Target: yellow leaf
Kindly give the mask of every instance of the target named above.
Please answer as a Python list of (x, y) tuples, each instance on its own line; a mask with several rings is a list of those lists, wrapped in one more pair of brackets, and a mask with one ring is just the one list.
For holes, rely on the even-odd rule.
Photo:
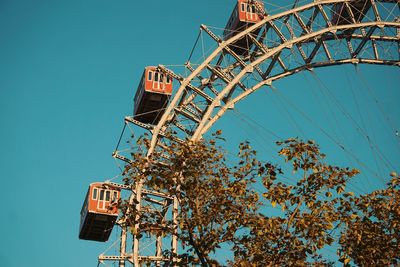
[(344, 187), (342, 186), (338, 186), (336, 190), (338, 194), (340, 194), (344, 191)]
[(272, 201), (271, 204), (274, 208), (276, 205), (276, 201)]

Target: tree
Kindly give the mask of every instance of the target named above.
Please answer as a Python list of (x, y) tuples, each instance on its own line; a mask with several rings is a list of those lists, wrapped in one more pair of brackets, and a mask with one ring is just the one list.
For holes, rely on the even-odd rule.
[(341, 249), (340, 249), (341, 261), (347, 264), (352, 259), (354, 263), (360, 266), (398, 266), (400, 263), (400, 246), (399, 242), (400, 238), (400, 176), (393, 172), (391, 181), (388, 184), (386, 189), (376, 191), (366, 195), (358, 197), (352, 197), (346, 200), (340, 208), (343, 213), (341, 220), (344, 225), (344, 229), (340, 238)]
[[(180, 206), (178, 220), (179, 229), (178, 238), (185, 249), (177, 255), (168, 255), (178, 257), (180, 265), (218, 266), (222, 264), (216, 260), (216, 254), (225, 243), (232, 253), (232, 259), (228, 264), (232, 266), (282, 266), (333, 265), (332, 258), (324, 257), (324, 247), (336, 245), (341, 261), (347, 264), (352, 260), (357, 264), (364, 265), (394, 263), (398, 262), (398, 226), (399, 213), (398, 176), (389, 188), (364, 196), (355, 197), (353, 193), (345, 191), (346, 182), (360, 172), (356, 169), (342, 168), (325, 163), (325, 157), (314, 142), (290, 139), (276, 144), (282, 147), (279, 153), (290, 166), (292, 178), (298, 181), (293, 184), (286, 183), (280, 178), (286, 175), (281, 167), (269, 162), (261, 162), (256, 158), (257, 154), (246, 141), (240, 144), (236, 163), (228, 163), (224, 150), (217, 146), (215, 139), (221, 139), (219, 130), (213, 140), (194, 142), (187, 140), (182, 143), (169, 136), (171, 142), (163, 151), (155, 152), (148, 158), (140, 153), (133, 154), (134, 161), (126, 170), (129, 175), (125, 182), (130, 185), (142, 181), (146, 187), (164, 192), (178, 199)], [(140, 234), (160, 230), (160, 224), (163, 231), (174, 235), (172, 218), (165, 219), (161, 214), (140, 213)], [(368, 250), (382, 256), (381, 261), (366, 261), (362, 258)], [(265, 204), (276, 209), (273, 216), (265, 212)], [(379, 254), (382, 249), (391, 249), (392, 253)], [(377, 233), (381, 235), (367, 234), (368, 239), (363, 240), (365, 233)], [(147, 145), (149, 140), (143, 139), (139, 143)], [(135, 222), (135, 216), (131, 216), (131, 223)], [(379, 248), (385, 241), (389, 245)], [(262, 191), (255, 189), (262, 184)], [(135, 213), (135, 205), (129, 208)], [(383, 222), (390, 219), (395, 223)], [(375, 238), (377, 242), (369, 242)]]
[[(179, 217), (179, 238), (181, 242), (188, 249), (183, 253), (179, 255), (181, 265), (185, 265), (199, 262), (203, 266), (209, 266), (215, 262), (210, 255), (222, 246), (225, 242), (236, 242), (236, 233), (246, 226), (251, 217), (255, 215), (261, 204), (258, 193), (250, 185), (256, 183), (258, 164), (254, 158), (255, 152), (250, 150), (248, 144), (241, 144), (240, 148), (238, 165), (234, 168), (227, 167), (226, 158), (222, 151), (217, 148), (214, 141), (206, 142), (192, 142), (187, 139), (185, 143), (172, 141), (169, 147), (161, 152), (156, 152), (148, 159), (141, 154), (134, 154), (135, 161), (127, 170), (130, 174), (130, 178), (126, 183), (134, 183), (142, 180), (147, 187), (165, 192), (172, 196), (176, 196), (180, 204)], [(152, 224), (161, 222), (161, 218), (156, 219), (152, 216), (143, 214), (140, 229), (149, 229)], [(172, 220), (165, 222), (166, 227), (162, 229), (173, 235)], [(164, 152), (168, 155), (166, 160)]]
[(266, 190), (263, 195), (273, 206), (279, 205), (283, 211), (280, 216), (274, 216), (260, 215), (253, 223), (250, 234), (242, 237), (242, 241), (237, 248), (236, 261), (235, 266), (254, 264), (258, 266), (288, 266), (319, 265), (332, 265), (330, 261), (323, 257), (322, 247), (333, 244), (334, 238), (332, 231), (337, 227), (340, 214), (338, 207), (340, 203), (340, 195), (345, 189), (346, 182), (359, 172), (355, 169), (341, 168), (324, 163), (325, 155), (321, 153), (317, 145), (311, 141), (301, 142), (295, 138), (276, 143), (282, 147), (279, 153), (285, 158), (286, 162), (291, 163), (292, 173), (300, 172), (300, 177), (295, 185), (288, 185), (280, 181), (276, 176), (285, 174), (278, 167), (267, 163), (262, 179)]

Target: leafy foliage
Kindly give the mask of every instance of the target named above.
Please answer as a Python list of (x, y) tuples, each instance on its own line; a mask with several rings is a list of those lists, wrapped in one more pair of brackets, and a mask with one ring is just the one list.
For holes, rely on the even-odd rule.
[(352, 259), (357, 265), (364, 266), (398, 266), (400, 263), (400, 246), (399, 242), (400, 238), (400, 177), (396, 173), (392, 173), (392, 178), (386, 189), (376, 191), (366, 195), (358, 197), (352, 197), (343, 203), (339, 210), (343, 212), (341, 220), (344, 225), (344, 230), (340, 238), (341, 250), (340, 248), (341, 261), (347, 264)]
[[(142, 184), (147, 188), (160, 191), (176, 198), (179, 204), (177, 237), (183, 246), (183, 252), (173, 256), (179, 258), (179, 265), (220, 266), (215, 253), (226, 243), (231, 250), (233, 260), (227, 263), (231, 266), (333, 266), (332, 258), (324, 256), (324, 249), (335, 244), (341, 261), (346, 265), (352, 262), (362, 266), (379, 266), (399, 263), (399, 183), (399, 177), (394, 173), (389, 188), (356, 198), (353, 193), (346, 191), (346, 182), (360, 172), (356, 169), (342, 168), (325, 163), (325, 156), (314, 142), (291, 139), (277, 143), (281, 148), (279, 153), (290, 166), (291, 173), (286, 175), (280, 167), (272, 163), (258, 161), (257, 154), (246, 141), (239, 145), (238, 162), (228, 164), (225, 152), (217, 146), (215, 140), (194, 142), (187, 140), (182, 143), (175, 141), (170, 135), (171, 143), (161, 151), (156, 151), (149, 157), (139, 153), (133, 154), (134, 161), (126, 170), (128, 175), (125, 181), (128, 185)], [(166, 218), (164, 213), (136, 209), (136, 205), (125, 203), (124, 207), (133, 211), (128, 214), (130, 224), (140, 223), (139, 232), (132, 231), (136, 236), (147, 232), (161, 236), (161, 232), (176, 235), (173, 218)], [(294, 183), (284, 183), (282, 178), (288, 175), (299, 179)], [(266, 214), (264, 205), (275, 208), (273, 215)], [(149, 140), (143, 139), (139, 143), (147, 145)], [(213, 137), (221, 139), (219, 131)], [(262, 184), (262, 190), (255, 190)]]
[(319, 150), (318, 146), (311, 141), (302, 142), (292, 138), (286, 141), (276, 143), (282, 147), (279, 154), (283, 156), (287, 162), (291, 163), (293, 172), (301, 172), (301, 177), (295, 185), (288, 185), (279, 181), (276, 176), (285, 174), (276, 166), (268, 164), (262, 174), (263, 183), (266, 191), (263, 195), (273, 206), (279, 205), (284, 213), (280, 216), (272, 217), (261, 215), (255, 219), (249, 235), (243, 237), (242, 241), (237, 250), (235, 266), (254, 264), (258, 266), (266, 266), (270, 264), (278, 266), (309, 265), (330, 265), (331, 263), (324, 259), (320, 249), (333, 243), (334, 239), (330, 233), (336, 226), (340, 215), (337, 209), (340, 195), (344, 190), (347, 181), (359, 172), (354, 169), (342, 168), (328, 165), (323, 162), (325, 156)]

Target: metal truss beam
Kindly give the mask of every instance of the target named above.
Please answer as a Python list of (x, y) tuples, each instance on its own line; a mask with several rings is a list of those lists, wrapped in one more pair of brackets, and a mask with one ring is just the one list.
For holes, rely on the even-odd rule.
[[(300, 47), (302, 43), (315, 42), (314, 48), (307, 57), (301, 50), (300, 52), (304, 60), (305, 69), (308, 69), (321, 46), (325, 52), (329, 65), (342, 64), (339, 59), (333, 58), (330, 53), (326, 42), (332, 40), (337, 40), (346, 36), (344, 34), (340, 37), (340, 31), (350, 30), (354, 32), (353, 30), (370, 27), (386, 27), (399, 28), (400, 23), (395, 21), (382, 21), (380, 20), (354, 23), (346, 25), (332, 25), (329, 18), (324, 9), (325, 6), (341, 3), (346, 3), (350, 0), (322, 0), (311, 3), (274, 15), (265, 17), (263, 20), (240, 32), (226, 41), (223, 41), (211, 31), (207, 31), (212, 38), (218, 42), (218, 46), (188, 77), (183, 80), (181, 85), (159, 123), (153, 131), (153, 135), (148, 154), (151, 154), (157, 139), (158, 133), (164, 125), (168, 124), (170, 114), (177, 111), (176, 106), (184, 93), (182, 88), (187, 88), (188, 84), (202, 72), (206, 68), (219, 78), (227, 83), (225, 87), (208, 107), (195, 131), (192, 139), (196, 140), (200, 138), (205, 131), (212, 123), (216, 117), (212, 116), (214, 108), (222, 101), (226, 100), (225, 96), (231, 92), (232, 88), (240, 83), (243, 76), (254, 69), (265, 79), (265, 75), (260, 74), (259, 64), (269, 58), (272, 58), (274, 62), (280, 59), (275, 57), (283, 50), (290, 48), (294, 45)], [(255, 45), (262, 53), (254, 61), (243, 64), (239, 63), (242, 69), (232, 80), (217, 67), (211, 66), (212, 61), (226, 51), (227, 47), (246, 36), (249, 36)], [(269, 25), (280, 39), (281, 44), (268, 50), (259, 42), (254, 41), (256, 38), (251, 35), (256, 29), (264, 27), (265, 25)], [(289, 41), (280, 29), (275, 25), (274, 21), (291, 16), (294, 17), (303, 29), (303, 34), (295, 38), (293, 31)], [(312, 26), (319, 13), (326, 21), (326, 27), (317, 31), (312, 31)], [(352, 44), (349, 43), (351, 55), (357, 56), (365, 44), (359, 46), (352, 50)], [(300, 13), (311, 10), (311, 14), (306, 23), (301, 20)], [(365, 43), (373, 38), (373, 31), (369, 36), (363, 35), (359, 36), (355, 35), (354, 38), (362, 38)], [(395, 38), (397, 42), (400, 37), (387, 36), (376, 37), (390, 41)], [(378, 58), (377, 56), (371, 61), (360, 59), (359, 63), (371, 63)], [(375, 14), (378, 19), (379, 17), (378, 11), (375, 5), (375, 1), (372, 1)], [(230, 101), (221, 108), (220, 112), (230, 105)], [(284, 69), (284, 73), (291, 73), (292, 70)], [(386, 60), (384, 64), (391, 64)], [(245, 95), (251, 92), (244, 92)], [(377, 62), (374, 64), (379, 64), (382, 62)], [(235, 55), (231, 56), (236, 59)]]

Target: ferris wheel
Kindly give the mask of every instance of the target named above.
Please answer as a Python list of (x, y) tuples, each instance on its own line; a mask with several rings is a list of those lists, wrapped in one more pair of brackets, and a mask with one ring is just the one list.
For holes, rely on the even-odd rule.
[[(262, 1), (248, 0), (238, 0), (224, 29), (217, 29), (201, 24), (198, 40), (206, 35), (214, 43), (206, 54), (203, 48), (201, 59), (193, 63), (191, 59), (196, 50), (197, 40), (188, 61), (184, 65), (185, 71), (181, 74), (169, 67), (162, 65), (145, 67), (134, 98), (133, 115), (125, 117), (124, 131), (128, 128), (148, 132), (151, 140), (148, 150), (143, 152), (148, 156), (157, 151), (163, 151), (168, 145), (172, 138), (177, 142), (184, 142), (188, 139), (195, 141), (200, 140), (223, 115), (233, 110), (240, 102), (259, 90), (266, 87), (275, 90), (274, 83), (297, 73), (308, 72), (318, 68), (348, 64), (357, 65), (362, 64), (400, 66), (400, 8), (398, 0), (306, 0), (274, 13), (268, 10)], [(172, 259), (163, 257), (163, 250), (167, 249), (176, 253), (179, 248), (177, 236), (166, 237), (161, 235), (144, 237), (138, 234), (129, 235), (129, 228), (133, 234), (139, 232), (139, 223), (129, 224), (124, 215), (119, 216), (117, 203), (125, 191), (130, 203), (135, 203), (137, 210), (151, 208), (173, 218), (177, 217), (178, 201), (172, 197), (137, 183), (134, 187), (110, 181), (90, 185), (81, 214), (80, 238), (104, 242), (108, 240), (114, 225), (118, 225), (121, 230), (121, 237), (112, 245), (118, 245), (119, 254), (113, 256), (101, 254), (98, 259), (100, 264), (116, 263), (121, 267), (129, 265), (141, 266), (147, 263), (159, 266)], [(131, 163), (130, 152), (119, 150), (119, 141), (113, 157), (127, 164)], [(346, 149), (330, 135), (326, 133), (342, 150)], [(126, 249), (132, 247), (131, 252)], [(167, 242), (170, 246), (165, 248)]]

